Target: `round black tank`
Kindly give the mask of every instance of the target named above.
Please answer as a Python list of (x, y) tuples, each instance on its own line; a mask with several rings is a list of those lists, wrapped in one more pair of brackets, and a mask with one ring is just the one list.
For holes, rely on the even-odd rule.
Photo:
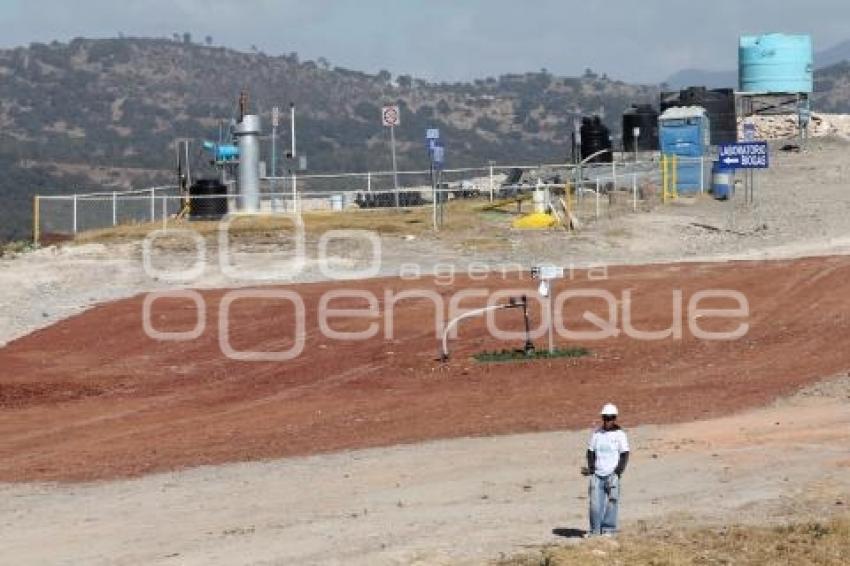
[[(645, 151), (655, 151), (659, 150), (658, 113), (650, 104), (634, 105), (623, 114), (622, 125), (623, 146), (624, 152)], [(635, 128), (639, 128), (640, 132), (636, 140), (633, 134)]]
[(728, 143), (733, 143), (737, 141), (737, 124), (735, 98), (733, 89), (716, 89), (710, 90), (703, 87), (691, 87), (677, 93), (662, 93), (661, 100), (661, 113), (671, 107), (678, 107), (697, 106), (705, 109), (709, 117), (711, 144), (716, 145)]
[(190, 198), (190, 219), (195, 220), (216, 220), (220, 219), (228, 213), (227, 187), (217, 179), (199, 179), (189, 188)]
[(603, 150), (610, 150), (595, 157), (588, 162), (593, 163), (609, 163), (613, 161), (612, 147), (609, 128), (601, 121), (599, 115), (592, 118), (583, 118), (580, 130), (581, 140), (581, 156), (583, 160)]

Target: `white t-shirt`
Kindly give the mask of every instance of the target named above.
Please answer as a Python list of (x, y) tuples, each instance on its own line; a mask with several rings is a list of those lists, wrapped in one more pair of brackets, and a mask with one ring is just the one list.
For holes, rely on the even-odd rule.
[(626, 434), (622, 429), (605, 431), (602, 427), (593, 432), (587, 448), (595, 453), (595, 475), (602, 477), (607, 476), (612, 474), (617, 466), (620, 454), (629, 451), (628, 440)]

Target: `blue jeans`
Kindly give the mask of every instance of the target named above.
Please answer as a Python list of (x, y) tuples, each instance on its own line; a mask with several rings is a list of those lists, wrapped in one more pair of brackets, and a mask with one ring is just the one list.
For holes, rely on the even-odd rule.
[(589, 506), (590, 534), (609, 534), (617, 532), (618, 509), (620, 496), (619, 478), (615, 473), (602, 478), (594, 474), (590, 477), (589, 492)]

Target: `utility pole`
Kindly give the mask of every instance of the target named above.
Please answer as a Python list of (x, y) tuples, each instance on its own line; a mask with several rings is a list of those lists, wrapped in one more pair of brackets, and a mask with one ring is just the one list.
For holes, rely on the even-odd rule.
[(293, 212), (296, 212), (298, 208), (297, 203), (297, 169), (296, 134), (295, 109), (295, 102), (290, 102), (291, 139), (292, 175), (291, 173), (292, 187), (292, 197), (293, 201), (292, 208)]
[(275, 194), (275, 185), (276, 183), (275, 178), (277, 175), (277, 169), (276, 165), (277, 161), (277, 128), (279, 124), (279, 107), (275, 106), (272, 110), (272, 123), (271, 158), (271, 171), (270, 190), (272, 194)]
[(394, 124), (390, 125), (391, 145), (392, 162), (395, 197), (395, 205), (397, 209), (400, 205), (399, 189), (398, 180), (397, 164), (394, 129)]
[(390, 129), (391, 152), (395, 201), (396, 208), (400, 207), (400, 200), (398, 178), (394, 128), (400, 124), (400, 111), (397, 105), (383, 106), (381, 112), (382, 125)]

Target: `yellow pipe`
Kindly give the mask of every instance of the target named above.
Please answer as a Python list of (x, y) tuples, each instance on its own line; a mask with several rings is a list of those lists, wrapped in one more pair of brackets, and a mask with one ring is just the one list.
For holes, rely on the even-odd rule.
[(678, 199), (678, 156), (673, 154), (672, 159), (672, 186), (671, 195), (672, 199)]

